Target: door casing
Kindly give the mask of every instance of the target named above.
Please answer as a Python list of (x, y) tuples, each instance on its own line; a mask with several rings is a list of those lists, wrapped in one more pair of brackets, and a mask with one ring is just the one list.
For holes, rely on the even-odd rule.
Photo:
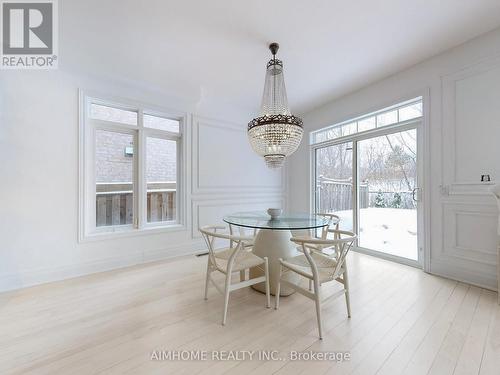
[(355, 233), (359, 233), (359, 210), (358, 203), (359, 199), (358, 178), (358, 142), (364, 140), (377, 137), (415, 129), (417, 133), (417, 186), (420, 190), (420, 196), (417, 205), (417, 235), (418, 259), (417, 261), (361, 247), (356, 243), (354, 250), (363, 253), (415, 267), (422, 268), (427, 271), (428, 257), (426, 249), (426, 222), (426, 195), (427, 189), (424, 184), (426, 180), (425, 175), (425, 162), (424, 158), (425, 152), (425, 109), (426, 105), (424, 100), (424, 115), (420, 118), (398, 123), (393, 125), (389, 125), (382, 128), (370, 130), (311, 145), (310, 150), (311, 191), (310, 198), (310, 210), (312, 213), (316, 212), (316, 150), (330, 146), (342, 144), (348, 142), (352, 142), (353, 152), (352, 162), (353, 178), (353, 229)]

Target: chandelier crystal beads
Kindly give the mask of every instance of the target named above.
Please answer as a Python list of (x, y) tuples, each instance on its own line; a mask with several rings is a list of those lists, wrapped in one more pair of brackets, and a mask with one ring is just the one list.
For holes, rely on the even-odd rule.
[(279, 168), (283, 166), (286, 157), (292, 154), (296, 151), (301, 141), (303, 135), (302, 120), (298, 117), (291, 114), (288, 104), (283, 72), (283, 62), (275, 58), (279, 45), (276, 43), (272, 43), (269, 47), (274, 57), (267, 64), (266, 75), (261, 107), (261, 116), (253, 119), (248, 125), (248, 135), (251, 146), (256, 153), (264, 157), (266, 163), (269, 168)]

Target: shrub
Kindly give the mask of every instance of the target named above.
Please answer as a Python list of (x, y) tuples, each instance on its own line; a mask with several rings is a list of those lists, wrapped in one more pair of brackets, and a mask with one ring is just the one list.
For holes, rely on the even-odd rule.
[(393, 198), (391, 203), (391, 207), (394, 208), (401, 208), (402, 206), (402, 198), (400, 193), (396, 192), (395, 194), (394, 192)]
[(380, 208), (387, 207), (387, 204), (383, 194), (381, 190), (379, 190), (375, 198), (375, 207)]

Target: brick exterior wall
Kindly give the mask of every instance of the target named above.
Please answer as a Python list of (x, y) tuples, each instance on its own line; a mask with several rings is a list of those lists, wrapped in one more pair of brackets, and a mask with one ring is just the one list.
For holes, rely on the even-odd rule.
[[(125, 147), (129, 146), (133, 146), (133, 137), (127, 134), (123, 134), (100, 130), (97, 130), (96, 137), (96, 182), (131, 182), (133, 170), (133, 156), (125, 156)], [(153, 138), (147, 138), (147, 144), (146, 177), (148, 182), (157, 182), (176, 181), (176, 142)]]
[(146, 143), (147, 153), (146, 170), (147, 182), (155, 182), (176, 181), (176, 175), (177, 171), (176, 164), (176, 142), (173, 141), (155, 138), (148, 138)]

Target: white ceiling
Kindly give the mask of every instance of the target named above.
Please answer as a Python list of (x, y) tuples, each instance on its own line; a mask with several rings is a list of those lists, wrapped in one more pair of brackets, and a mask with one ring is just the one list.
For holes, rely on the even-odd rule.
[(121, 0), (66, 0), (60, 2), (60, 68), (75, 69), (86, 73), (137, 82), (201, 101), (208, 98), (241, 107), (252, 115), (258, 111), (264, 81), (265, 65), (270, 56), (267, 46), (270, 41), (279, 41), (281, 48), (277, 56), (284, 60), (286, 83), (292, 111), (300, 113), (387, 76), (499, 26), (500, 22), (500, 0), (314, 0), (210, 0), (144, 1)]

